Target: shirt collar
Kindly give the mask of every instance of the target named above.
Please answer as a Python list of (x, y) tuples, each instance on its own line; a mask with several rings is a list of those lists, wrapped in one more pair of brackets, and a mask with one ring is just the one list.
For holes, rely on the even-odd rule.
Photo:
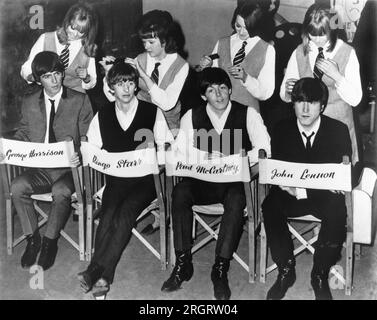
[(45, 99), (58, 100), (60, 100), (61, 97), (63, 92), (63, 85), (60, 90), (56, 95), (52, 97), (48, 96), (44, 88), (43, 92)]
[(210, 103), (207, 103), (206, 108), (207, 113), (213, 120), (213, 117), (215, 117), (214, 119), (218, 120), (219, 121), (223, 120), (225, 117), (225, 120), (228, 116), (232, 105), (231, 102), (231, 100), (229, 100), (228, 104), (225, 110), (220, 117), (217, 114), (213, 109), (213, 107), (208, 104)]
[(301, 125), (298, 119), (297, 120), (297, 125), (300, 132), (300, 135), (302, 135), (302, 132), (306, 132), (305, 133), (308, 137), (313, 131), (315, 136), (316, 135), (319, 129), (321, 121), (321, 117), (320, 115), (310, 130), (308, 131)]
[[(313, 41), (309, 40), (309, 45), (310, 51), (315, 51), (313, 52), (318, 53), (318, 48), (319, 48)], [(330, 41), (327, 41), (323, 47), (323, 51), (326, 52), (327, 52), (330, 46)]]
[(131, 114), (137, 108), (138, 104), (138, 100), (135, 95), (134, 100), (132, 100), (130, 104), (130, 108), (129, 109), (125, 111), (119, 108), (118, 107), (116, 101), (115, 104), (115, 108), (117, 113), (125, 115)]

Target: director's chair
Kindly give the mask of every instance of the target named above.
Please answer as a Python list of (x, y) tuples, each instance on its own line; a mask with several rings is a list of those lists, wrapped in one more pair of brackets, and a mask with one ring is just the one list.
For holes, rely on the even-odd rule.
[[(63, 229), (60, 233), (79, 253), (80, 260), (85, 260), (84, 216), (84, 209), (81, 182), (80, 168), (72, 167), (70, 163), (71, 158), (74, 152), (74, 147), (71, 139), (67, 139), (67, 141), (54, 143), (50, 144), (19, 141), (1, 138), (0, 147), (0, 152), (4, 155), (10, 152), (14, 154), (22, 154), (26, 155), (23, 160), (19, 161), (20, 158), (14, 157), (6, 158), (0, 163), (3, 185), (6, 209), (7, 250), (9, 256), (12, 254), (14, 248), (27, 238), (23, 234), (14, 240), (14, 211), (12, 205), (12, 196), (10, 187), (13, 180), (15, 178), (29, 168), (39, 168), (43, 165), (49, 168), (58, 168), (71, 167), (75, 189), (72, 199), (72, 209), (78, 217), (78, 242), (67, 233)], [(35, 194), (31, 195), (36, 212), (40, 215), (40, 219), (38, 223), (38, 229), (46, 224), (48, 220), (48, 214), (41, 208), (41, 203), (52, 203), (52, 193), (45, 193), (43, 194)], [(37, 156), (30, 157), (30, 152), (35, 155), (47, 154), (52, 151), (60, 152), (61, 156), (56, 157), (51, 161), (45, 160), (41, 160), (41, 157)]]
[[(258, 186), (257, 180), (258, 174), (258, 165), (254, 165), (250, 170), (248, 158), (244, 151), (240, 154), (221, 158), (219, 159), (205, 160), (202, 156), (202, 151), (194, 148), (192, 152), (194, 155), (194, 163), (184, 157), (177, 156), (176, 151), (168, 150), (166, 158), (167, 192), (167, 202), (169, 207), (170, 225), (170, 261), (172, 268), (175, 263), (175, 256), (173, 238), (172, 220), (174, 219), (171, 215), (171, 195), (174, 187), (182, 177), (189, 177), (197, 179), (216, 183), (227, 182), (243, 182), (246, 199), (246, 207), (244, 210), (244, 214), (247, 221), (248, 239), (248, 251), (249, 255), (247, 263), (235, 252), (232, 257), (249, 273), (249, 282), (255, 282), (256, 256), (256, 230), (259, 226), (257, 190)], [(198, 239), (204, 232), (209, 234), (193, 245), (191, 252), (194, 253), (213, 240), (217, 240), (221, 221), (221, 216), (224, 210), (222, 204), (218, 203), (209, 205), (196, 205), (192, 206), (194, 223), (193, 224), (193, 239)], [(193, 164), (193, 169), (199, 166), (207, 170), (217, 164), (226, 165), (238, 165), (240, 169), (239, 173), (233, 175), (225, 174), (220, 174), (214, 178), (209, 175), (197, 175), (194, 170), (176, 170), (178, 161), (189, 166)], [(202, 227), (202, 230), (196, 230), (196, 222)], [(211, 222), (207, 222), (208, 218), (214, 218)]]
[[(371, 194), (372, 196), (375, 180), (375, 176), (364, 180), (363, 185), (359, 185), (360, 192), (351, 189), (351, 164), (348, 157), (344, 155), (342, 164), (305, 164), (281, 161), (266, 158), (263, 150), (261, 149), (259, 163), (260, 200), (264, 199), (266, 195), (266, 185), (279, 185), (295, 187), (328, 190), (339, 190), (345, 192), (345, 201), (347, 212), (346, 239), (345, 245), (346, 249), (346, 269), (345, 276), (339, 273), (337, 269), (333, 267), (330, 271), (341, 283), (345, 285), (345, 295), (351, 295), (353, 274), (354, 258), (354, 246), (355, 242), (362, 243), (370, 243), (372, 237), (365, 237), (365, 231), (371, 231)], [(306, 250), (313, 254), (315, 250), (313, 244), (318, 240), (318, 233), (321, 221), (309, 213), (301, 217), (287, 217), (288, 227), (293, 239), (297, 239), (300, 244), (294, 250), (295, 257)], [(295, 181), (284, 178), (273, 179), (272, 170), (278, 167), (280, 171), (286, 170), (286, 172), (297, 172), (306, 168), (311, 168), (320, 173), (326, 165), (331, 167), (331, 172), (334, 172), (334, 179), (329, 178), (323, 180), (320, 184), (316, 183), (313, 184), (311, 180), (302, 180), (298, 185), (297, 178)], [(266, 275), (277, 268), (276, 263), (267, 267), (267, 242), (264, 224), (262, 217), (261, 231), (261, 237), (260, 282), (265, 282)], [(356, 205), (358, 201), (367, 199), (370, 198), (364, 206)], [(366, 217), (367, 223), (363, 223), (361, 228), (359, 220), (361, 216)], [(301, 229), (297, 229), (297, 222), (304, 223), (308, 224)], [(363, 175), (371, 175), (369, 170), (364, 170)], [(356, 194), (361, 192), (361, 196)], [(309, 233), (310, 237), (305, 236)], [(261, 208), (259, 207), (262, 216)]]
[[(91, 260), (94, 248), (93, 243), (94, 224), (98, 224), (98, 219), (100, 215), (102, 200), (102, 196), (106, 182), (106, 175), (110, 175), (118, 177), (141, 177), (146, 175), (153, 174), (154, 182), (157, 198), (146, 208), (142, 212), (137, 219), (137, 223), (151, 213), (160, 217), (160, 250), (155, 249), (153, 245), (134, 227), (132, 232), (152, 253), (156, 258), (160, 260), (161, 268), (165, 271), (167, 262), (166, 256), (166, 226), (165, 203), (162, 178), (164, 171), (159, 169), (155, 147), (153, 146), (146, 149), (137, 150), (130, 152), (114, 153), (110, 153), (95, 146), (87, 142), (83, 139), (81, 143), (81, 151), (83, 158), (84, 179), (86, 203), (86, 257), (89, 262)], [(130, 162), (140, 160), (140, 164), (136, 167), (128, 167), (116, 168), (118, 159), (126, 159)], [(99, 163), (108, 164), (109, 167), (98, 165)], [(95, 156), (96, 161), (92, 161)]]

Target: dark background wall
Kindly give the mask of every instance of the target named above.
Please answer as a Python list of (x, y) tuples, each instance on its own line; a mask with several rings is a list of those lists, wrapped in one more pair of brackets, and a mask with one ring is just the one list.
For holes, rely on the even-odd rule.
[[(42, 33), (55, 30), (61, 23), (68, 9), (77, 0), (0, 0), (0, 18), (1, 34), (0, 41), (1, 45), (0, 52), (0, 87), (1, 133), (5, 135), (11, 132), (17, 125), (20, 116), (19, 112), (21, 100), (23, 95), (37, 89), (36, 85), (27, 85), (20, 75), (20, 67), (26, 60), (33, 44)], [(98, 58), (105, 54), (122, 55), (136, 55), (142, 48), (134, 33), (136, 24), (142, 13), (142, 0), (90, 0), (99, 15), (99, 33), (97, 41), (99, 47)], [(102, 71), (98, 68), (97, 73), (98, 79), (96, 87), (88, 92), (93, 104), (94, 109), (98, 109), (104, 100), (102, 93)], [(30, 24), (36, 13), (30, 13), (30, 8), (35, 5), (39, 5), (43, 11), (43, 29), (33, 29)]]

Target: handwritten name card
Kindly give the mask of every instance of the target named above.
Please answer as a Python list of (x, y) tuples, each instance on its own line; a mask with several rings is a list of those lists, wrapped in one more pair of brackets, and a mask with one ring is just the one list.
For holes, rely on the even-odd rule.
[(87, 142), (81, 142), (81, 150), (84, 166), (88, 165), (94, 169), (105, 174), (120, 177), (139, 177), (151, 174), (158, 174), (159, 172), (157, 161), (156, 152), (154, 148), (149, 148), (128, 152), (110, 153), (95, 146)]
[(263, 184), (269, 184), (314, 189), (327, 189), (347, 191), (351, 191), (351, 164), (335, 164), (331, 163), (321, 164), (314, 164), (294, 163), (270, 159), (259, 159), (259, 181)]
[(0, 140), (0, 152), (4, 158), (1, 162), (2, 163), (26, 167), (47, 168), (70, 167), (71, 165), (70, 161), (74, 152), (73, 141), (66, 141), (48, 144), (46, 143), (37, 143), (13, 140), (2, 138)]

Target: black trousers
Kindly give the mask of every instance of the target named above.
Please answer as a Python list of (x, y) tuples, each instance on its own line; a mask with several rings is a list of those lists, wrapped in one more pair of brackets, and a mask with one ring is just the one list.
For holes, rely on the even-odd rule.
[(268, 244), (270, 248), (273, 261), (279, 266), (284, 266), (288, 259), (293, 259), (293, 242), (287, 224), (287, 217), (297, 217), (310, 214), (321, 219), (321, 226), (317, 241), (315, 245), (314, 264), (314, 269), (321, 270), (327, 270), (339, 260), (343, 243), (346, 235), (346, 214), (345, 199), (344, 195), (333, 193), (329, 191), (313, 191), (309, 198), (299, 200), (277, 187), (273, 187), (271, 191), (264, 201), (262, 207)]
[(211, 183), (189, 178), (185, 178), (174, 187), (172, 198), (172, 213), (175, 250), (182, 251), (190, 250), (192, 245), (192, 234), (193, 218), (192, 205), (206, 205), (218, 203), (222, 203), (224, 207), (218, 238), (216, 245), (216, 255), (230, 259), (238, 246), (242, 232), (243, 222), (243, 211), (246, 205), (244, 187), (242, 183)]
[(112, 284), (116, 267), (120, 258), (132, 235), (132, 229), (135, 225), (138, 216), (156, 197), (155, 187), (152, 174), (141, 178), (117, 178), (107, 177), (107, 183), (103, 194), (101, 216), (95, 239), (95, 250), (92, 263), (96, 263), (104, 268), (102, 277)]

